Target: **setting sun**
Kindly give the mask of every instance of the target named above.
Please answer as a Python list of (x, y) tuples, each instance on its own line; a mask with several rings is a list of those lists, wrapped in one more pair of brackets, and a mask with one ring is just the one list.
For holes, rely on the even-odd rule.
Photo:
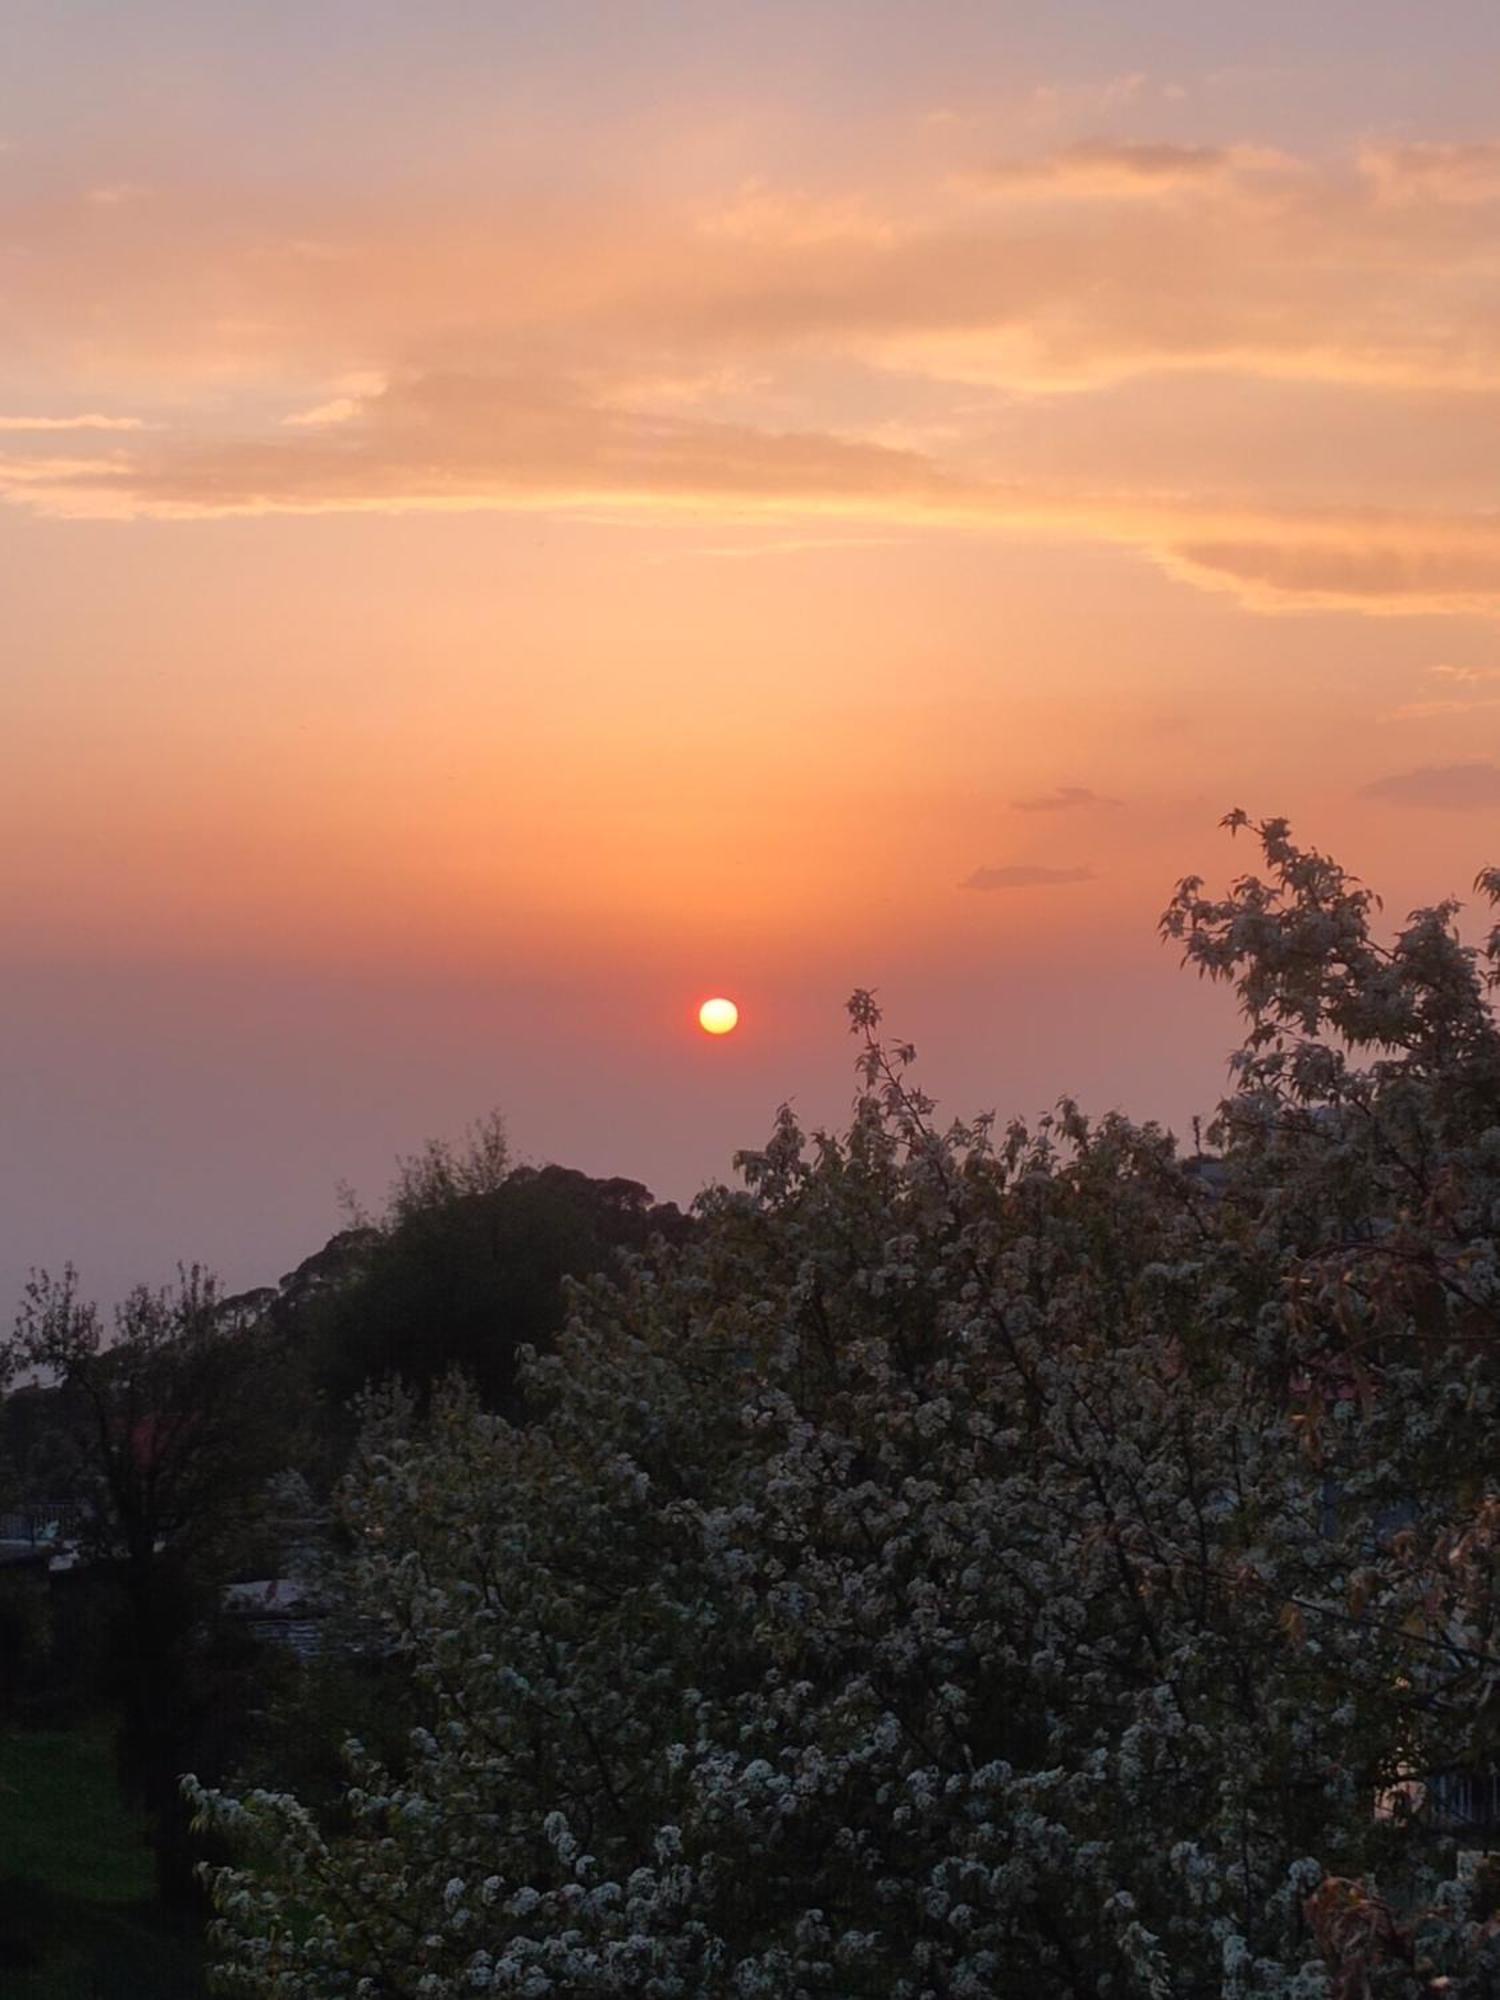
[(737, 1005), (727, 998), (717, 997), (705, 1001), (699, 1009), (698, 1020), (704, 1031), (713, 1036), (722, 1036), (731, 1032), (737, 1027), (739, 1016)]

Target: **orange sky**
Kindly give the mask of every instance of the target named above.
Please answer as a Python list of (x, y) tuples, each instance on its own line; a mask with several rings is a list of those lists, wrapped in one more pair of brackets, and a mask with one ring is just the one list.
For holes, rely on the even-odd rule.
[[(1406, 909), (1500, 859), (1500, 518), (1494, 500), (1500, 347), (1500, 23), (1487, 5), (1427, 13), (1396, 2), (1231, 8), (830, 4), (522, 10), (465, 3), (111, 7), (15, 8), (0, 58), (0, 556), (6, 607), (0, 884), (4, 952), (0, 1276), (72, 1254), (105, 1290), (202, 1254), (238, 1283), (274, 1275), (330, 1228), (340, 1176), (378, 1195), (392, 1156), (498, 1105), (526, 1154), (637, 1175), (682, 1198), (762, 1134), (781, 1096), (836, 1117), (851, 1090), (839, 1003), (874, 982), (952, 1108), (1036, 1112), (1064, 1089), (1181, 1123), (1220, 1088), (1227, 1010), (1176, 976), (1153, 931), (1176, 876), (1239, 865), (1214, 823), (1229, 805), (1286, 814)], [(721, 988), (742, 1001), (741, 1033), (711, 1047), (690, 1026), (698, 999)]]

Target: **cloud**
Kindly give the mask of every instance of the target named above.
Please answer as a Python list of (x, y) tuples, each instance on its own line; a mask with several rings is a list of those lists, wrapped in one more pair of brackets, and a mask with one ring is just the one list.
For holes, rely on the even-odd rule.
[[(1388, 722), (1424, 720), (1447, 715), (1500, 708), (1500, 695), (1468, 694), (1449, 694), (1406, 703), (1383, 714), (1378, 720)], [(1500, 668), (1479, 668), (1469, 665), (1436, 664), (1427, 669), (1428, 675), (1451, 689), (1477, 689), (1500, 681)]]
[(1329, 519), (1268, 522), (1257, 540), (1174, 538), (1159, 557), (1166, 568), (1187, 580), (1232, 591), (1248, 607), (1263, 610), (1359, 610), (1376, 615), (1500, 615), (1500, 521), (1481, 516), (1362, 520), (1357, 514), (1338, 524)]
[(361, 412), (358, 398), (346, 395), (333, 398), (303, 410), (286, 415), (280, 420), (284, 426), (296, 428), (320, 428), (349, 421)]
[[(0, 190), (0, 227), (12, 245), (5, 308), (8, 345), (45, 358), (87, 416), (0, 420), (0, 430), (37, 432), (37, 454), (0, 463), (0, 498), (55, 515), (208, 515), (433, 508), (653, 509), (788, 523), (788, 538), (938, 525), (1128, 549), (1177, 580), (1256, 611), (1500, 617), (1500, 526), (1484, 438), (1500, 407), (1500, 230), (1479, 192), (1500, 169), (1500, 147), (1405, 147), (1296, 160), (1256, 147), (1095, 138), (980, 171), (968, 125), (938, 128), (945, 158), (910, 174), (884, 170), (876, 153), (805, 188), (736, 178), (720, 193), (694, 179), (645, 194), (598, 187), (547, 200), (496, 187), (339, 196), (152, 182), (151, 201), (114, 206)], [(46, 460), (46, 431), (142, 431), (109, 460)], [(1132, 76), (1110, 82), (1102, 102), (1124, 110), (1146, 86)], [(106, 392), (144, 417), (92, 415)]]
[(969, 187), (1009, 195), (1025, 191), (1044, 195), (1125, 200), (1141, 197), (1157, 198), (1175, 188), (1199, 188), (1231, 171), (1287, 164), (1285, 156), (1253, 148), (1163, 143), (1124, 143), (1086, 139), (1049, 154), (1005, 160), (968, 178)]
[(747, 425), (598, 404), (566, 380), (448, 373), (411, 375), (358, 402), (353, 414), (301, 428), (297, 435), (218, 440), (163, 439), (128, 461), (91, 462), (83, 479), (70, 479), (39, 459), (26, 478), (26, 496), (65, 512), (139, 513), (167, 516), (384, 508), (537, 506), (727, 501), (753, 510), (940, 512), (974, 505), (973, 488), (917, 453), (819, 433), (768, 431)]
[(1471, 761), (1442, 766), (1424, 767), (1379, 778), (1363, 786), (1362, 795), (1408, 806), (1461, 810), (1500, 807), (1500, 764), (1486, 761)]
[(52, 457), (30, 459), (0, 453), (0, 498), (34, 503), (40, 513), (109, 513), (108, 503), (96, 504), (95, 495), (103, 493), (111, 482), (129, 477), (127, 463), (118, 457), (83, 459)]
[(809, 342), (827, 357), (904, 355), (910, 367), (1034, 391), (1205, 367), (1280, 379), (1492, 386), (1500, 356), (1500, 329), (1485, 303), (1500, 268), (1500, 244), (1482, 204), (1459, 203), (1435, 233), (1424, 204), (1392, 199), (1390, 190), (1483, 181), (1500, 149), (1413, 149), (1299, 160), (1256, 146), (1091, 140), (985, 168), (960, 157), (917, 180), (881, 180), (867, 164), (814, 190), (757, 180), (695, 201), (604, 192), (550, 201), (489, 195), (300, 199), (280, 209), (265, 191), (171, 188), (111, 211), (47, 200), (0, 202), (0, 220), (18, 251), (7, 279), (7, 333), (85, 356), (247, 371), (321, 357), (329, 372), (379, 361), (437, 365), (433, 350), (455, 340), (496, 353), (518, 337), (555, 360), (582, 349), (614, 374), (647, 360), (691, 372), (753, 355), (780, 364)]
[(1405, 704), (1383, 714), (1379, 720), (1392, 722), (1426, 720), (1445, 715), (1491, 710), (1500, 707), (1500, 696), (1474, 700), (1450, 699), (1433, 699)]
[(389, 385), (389, 377), (383, 370), (361, 369), (346, 372), (328, 387), (334, 392), (316, 404), (284, 416), (280, 419), (283, 426), (295, 428), (318, 428), (346, 422), (360, 415), (365, 403), (384, 392)]
[(888, 535), (835, 535), (768, 538), (748, 543), (713, 545), (667, 551), (651, 559), (656, 564), (696, 559), (741, 560), (770, 556), (798, 555), (833, 550), (868, 550), (902, 545), (902, 538)]
[[(1131, 549), (1187, 582), (1224, 591), (1255, 611), (1335, 609), (1375, 615), (1500, 614), (1500, 515), (1268, 508), (1209, 499), (992, 478), (926, 451), (815, 429), (789, 429), (604, 399), (583, 375), (450, 371), (400, 374), (373, 392), (348, 396), (354, 408), (338, 420), (237, 436), (163, 428), (104, 459), (11, 456), (0, 461), (0, 497), (57, 516), (166, 518), (346, 511), (573, 509), (688, 510), (723, 521), (796, 522), (800, 531), (953, 526), (1006, 535), (1039, 535)], [(1039, 810), (1086, 803), (1064, 787)]]
[(1459, 685), (1474, 685), (1500, 681), (1500, 668), (1478, 668), (1468, 665), (1436, 664), (1427, 669), (1432, 676)]
[(1019, 864), (995, 867), (979, 867), (958, 885), (962, 888), (986, 892), (1002, 890), (1068, 884), (1094, 879), (1093, 871), (1086, 867), (1055, 867), (1027, 864)]
[(1460, 143), (1421, 142), (1389, 148), (1368, 148), (1360, 155), (1360, 167), (1383, 201), (1398, 203), (1488, 204), (1500, 199), (1500, 142)]
[(1097, 806), (1118, 807), (1122, 801), (1096, 793), (1090, 788), (1069, 785), (1055, 787), (1051, 793), (1010, 801), (1014, 810), (1032, 813), (1050, 813)]
[(42, 433), (89, 431), (135, 432), (147, 429), (147, 424), (140, 418), (128, 416), (111, 416), (93, 413), (64, 416), (0, 415), (0, 433)]

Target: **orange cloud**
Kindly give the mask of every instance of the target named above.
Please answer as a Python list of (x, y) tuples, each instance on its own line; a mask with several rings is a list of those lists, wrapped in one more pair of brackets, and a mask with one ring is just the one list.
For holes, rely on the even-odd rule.
[[(702, 418), (664, 415), (592, 402), (566, 384), (543, 379), (426, 374), (410, 376), (340, 412), (340, 422), (304, 423), (304, 435), (219, 440), (167, 439), (129, 461), (31, 461), (15, 473), (19, 494), (56, 511), (181, 516), (369, 507), (558, 505), (572, 501), (726, 501), (793, 511), (831, 506), (913, 516), (959, 509), (970, 499), (970, 486), (914, 452), (811, 433), (779, 433)], [(16, 461), (0, 464), (1, 492)]]
[[(1453, 714), (1500, 708), (1500, 695), (1464, 695), (1450, 695), (1407, 703), (1390, 711), (1380, 719), (1387, 721), (1425, 720)], [(1429, 675), (1450, 687), (1474, 689), (1500, 681), (1500, 669), (1438, 663), (1427, 670)]]
[(53, 416), (0, 415), (0, 433), (43, 434), (85, 431), (105, 431), (134, 432), (149, 428), (143, 420), (136, 417), (84, 413), (79, 415)]
[(1427, 720), (1463, 713), (1492, 710), (1500, 707), (1500, 697), (1475, 700), (1435, 699), (1404, 704), (1391, 711), (1381, 719), (1387, 721), (1408, 721)]
[[(754, 181), (719, 201), (612, 196), (524, 202), (501, 193), (311, 202), (283, 212), (268, 196), (178, 189), (117, 210), (40, 198), (0, 210), (9, 240), (25, 247), (9, 272), (5, 320), (17, 341), (56, 344), (82, 364), (203, 368), (251, 376), (321, 358), (327, 373), (443, 360), (495, 364), (499, 347), (614, 374), (664, 362), (695, 373), (751, 354), (782, 361), (788, 346), (880, 358), (896, 340), (911, 343), (906, 364), (942, 372), (944, 339), (961, 376), (1025, 388), (1114, 378), (1133, 371), (1206, 366), (1328, 379), (1492, 381), (1498, 342), (1475, 277), (1500, 262), (1490, 218), (1458, 203), (1440, 235), (1390, 189), (1485, 185), (1494, 148), (1412, 148), (1340, 162), (1297, 161), (1258, 147), (1097, 141), (987, 169), (958, 165), (925, 184), (804, 190)], [(1038, 188), (1085, 197), (1036, 207)]]
[(1361, 537), (1356, 523), (1346, 541), (1302, 540), (1294, 523), (1255, 541), (1182, 540), (1163, 555), (1164, 563), (1178, 575), (1233, 590), (1246, 604), (1262, 609), (1360, 609), (1370, 612), (1500, 615), (1500, 532), (1490, 533), (1482, 520), (1382, 524)]
[(999, 482), (925, 453), (814, 431), (784, 431), (591, 401), (581, 386), (553, 378), (410, 374), (362, 400), (344, 421), (265, 436), (224, 440), (157, 433), (135, 450), (95, 459), (0, 458), (0, 497), (57, 515), (173, 518), (353, 510), (616, 507), (693, 511), (731, 518), (833, 519), (1054, 536), (1131, 547), (1188, 582), (1231, 592), (1252, 609), (1340, 609), (1377, 613), (1500, 615), (1500, 518), (1480, 513), (1424, 514), (1226, 504), (1218, 499)]
[(963, 184), (977, 191), (1011, 196), (1019, 192), (1119, 200), (1140, 197), (1156, 198), (1178, 187), (1197, 189), (1232, 172), (1293, 165), (1283, 154), (1251, 147), (1082, 140), (1051, 154), (1007, 160), (966, 178)]
[[(37, 430), (37, 449), (0, 460), (0, 497), (53, 514), (158, 515), (464, 507), (630, 507), (903, 525), (930, 523), (1127, 545), (1190, 585), (1228, 592), (1248, 608), (1437, 615), (1500, 613), (1500, 524), (1487, 512), (1489, 468), (1474, 461), (1474, 411), (1500, 377), (1500, 328), (1486, 302), (1500, 279), (1500, 241), (1484, 190), (1500, 186), (1500, 144), (1373, 149), (1339, 160), (1291, 159), (1259, 147), (1095, 140), (981, 170), (959, 158), (902, 185), (859, 176), (803, 189), (740, 181), (724, 198), (594, 194), (527, 202), (497, 189), (281, 205), (277, 197), (153, 184), (151, 199), (106, 205), (57, 196), (11, 201), (0, 220), (20, 247), (1, 314), (10, 341), (88, 409), (129, 396), (145, 417), (0, 418), (0, 431)], [(1066, 396), (1108, 415), (1131, 394), (1131, 422), (1075, 425), (1065, 463), (1039, 418), (1022, 453), (1016, 415)], [(140, 430), (151, 430), (105, 458), (50, 457), (46, 430)], [(1152, 440), (1174, 419), (1173, 383), (1207, 387), (1166, 477)], [(1329, 412), (1361, 397), (1352, 449), (1304, 450), (1323, 398)], [(1435, 443), (1454, 473), (1418, 513), (1400, 466), (1434, 461)], [(1266, 405), (1250, 463), (1235, 386), (1253, 382)]]

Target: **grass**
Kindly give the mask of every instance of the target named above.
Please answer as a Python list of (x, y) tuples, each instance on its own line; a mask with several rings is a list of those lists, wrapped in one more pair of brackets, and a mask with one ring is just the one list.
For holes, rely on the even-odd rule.
[(0, 1735), (0, 1991), (7, 2000), (199, 2000), (202, 1988), (196, 1936), (166, 1923), (155, 1904), (152, 1860), (139, 1822), (118, 1799), (109, 1727), (91, 1724), (77, 1729)]
[(124, 1808), (118, 1796), (108, 1724), (65, 1731), (26, 1732), (0, 1736), (0, 1882), (17, 1878), (37, 1882), (62, 1895), (103, 1904), (127, 1904), (150, 1899), (154, 1889), (152, 1864), (139, 1821)]

